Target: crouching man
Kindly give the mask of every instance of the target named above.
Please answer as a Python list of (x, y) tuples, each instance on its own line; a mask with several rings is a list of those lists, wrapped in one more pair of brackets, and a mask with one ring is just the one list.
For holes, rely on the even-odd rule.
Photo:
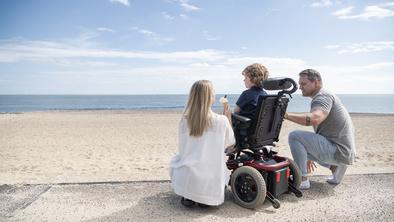
[(302, 172), (302, 180), (300, 189), (310, 189), (310, 183), (307, 177), (307, 173), (313, 171), (316, 166), (314, 161), (325, 167), (331, 169), (332, 175), (327, 180), (328, 183), (335, 184), (339, 184), (343, 178), (348, 165), (353, 163), (355, 156), (354, 130), (351, 118), (348, 112), (338, 97), (322, 88), (323, 85), (320, 73), (312, 69), (306, 69), (299, 73), (299, 84), (303, 96), (312, 98), (310, 112), (306, 113), (285, 113), (285, 119), (301, 125), (309, 126), (313, 126), (314, 132), (303, 131), (299, 130), (294, 131), (289, 134), (289, 143), (292, 155)]

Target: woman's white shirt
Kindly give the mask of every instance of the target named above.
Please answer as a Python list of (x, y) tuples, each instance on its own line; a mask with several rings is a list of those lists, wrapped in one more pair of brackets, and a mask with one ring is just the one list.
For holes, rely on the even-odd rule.
[(170, 164), (170, 169), (171, 185), (175, 193), (188, 199), (201, 203), (209, 205), (218, 205), (224, 202), (224, 187), (228, 184), (229, 178), (229, 171), (226, 166), (226, 156), (224, 152), (225, 148), (234, 144), (235, 140), (232, 128), (228, 120), (225, 116), (212, 113), (212, 125), (199, 137), (193, 137), (189, 135), (189, 130), (186, 119), (182, 118), (179, 125), (178, 135), (179, 149), (179, 154), (173, 157)]

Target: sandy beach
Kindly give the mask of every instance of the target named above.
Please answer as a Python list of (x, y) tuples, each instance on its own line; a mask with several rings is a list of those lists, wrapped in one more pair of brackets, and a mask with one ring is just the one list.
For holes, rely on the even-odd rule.
[[(181, 115), (180, 111), (163, 110), (159, 111), (90, 111), (68, 112), (37, 112), (17, 114), (0, 114), (0, 184), (31, 184), (89, 182), (169, 180), (168, 165), (170, 159), (177, 151), (177, 125)], [(349, 174), (394, 173), (394, 151), (393, 147), (394, 115), (370, 114), (351, 114), (356, 130), (357, 158), (355, 164), (348, 169)], [(287, 136), (290, 131), (301, 128), (308, 130), (313, 130), (309, 127), (301, 127), (285, 120), (276, 149), (282, 155), (292, 157), (287, 142)], [(319, 166), (313, 175), (324, 175), (330, 172)]]
[[(372, 114), (351, 114), (356, 130), (357, 156), (355, 164), (348, 168), (347, 176), (342, 184), (333, 187), (325, 182), (325, 177), (330, 171), (319, 166), (311, 178), (313, 188), (305, 193), (301, 200), (292, 195), (285, 195), (279, 199), (284, 203), (277, 211), (266, 201), (261, 208), (252, 211), (239, 207), (234, 203), (230, 190), (226, 194), (226, 201), (222, 206), (206, 211), (184, 209), (179, 202), (179, 198), (171, 190), (169, 185), (168, 164), (170, 159), (177, 151), (177, 125), (181, 115), (181, 111), (167, 110), (160, 111), (88, 111), (36, 112), (16, 114), (0, 114), (0, 221), (28, 221), (32, 219), (54, 221), (125, 221), (131, 218), (135, 221), (183, 221), (187, 220), (206, 221), (259, 221), (262, 217), (273, 221), (279, 214), (283, 220), (307, 221), (324, 220), (337, 220), (339, 214), (352, 221), (390, 221), (393, 217), (392, 203), (394, 193), (391, 188), (394, 177), (394, 151), (393, 147), (394, 115)], [(288, 133), (295, 129), (313, 130), (309, 127), (301, 127), (285, 120), (276, 149), (281, 155), (291, 157), (287, 139)], [(350, 206), (359, 206), (351, 211), (338, 210)], [(305, 209), (304, 213), (298, 209)]]

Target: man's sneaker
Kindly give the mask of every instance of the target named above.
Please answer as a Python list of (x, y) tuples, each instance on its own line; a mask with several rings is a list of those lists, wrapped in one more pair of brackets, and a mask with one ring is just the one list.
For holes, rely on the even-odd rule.
[(308, 178), (307, 180), (305, 180), (301, 181), (300, 188), (302, 190), (306, 190), (310, 188), (310, 182)]
[(339, 184), (342, 180), (344, 176), (347, 169), (347, 165), (338, 165), (336, 168), (335, 172), (331, 176), (327, 178), (327, 182), (331, 184)]

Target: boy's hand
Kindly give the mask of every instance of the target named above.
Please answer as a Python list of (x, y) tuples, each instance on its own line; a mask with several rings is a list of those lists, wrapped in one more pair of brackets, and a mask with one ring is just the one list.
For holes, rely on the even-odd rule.
[(228, 118), (229, 118), (230, 121), (231, 119), (231, 111), (228, 109), (224, 109), (223, 111), (223, 115), (224, 115)]
[(228, 118), (230, 125), (232, 125), (231, 111), (228, 109), (224, 109), (223, 114), (224, 115)]

